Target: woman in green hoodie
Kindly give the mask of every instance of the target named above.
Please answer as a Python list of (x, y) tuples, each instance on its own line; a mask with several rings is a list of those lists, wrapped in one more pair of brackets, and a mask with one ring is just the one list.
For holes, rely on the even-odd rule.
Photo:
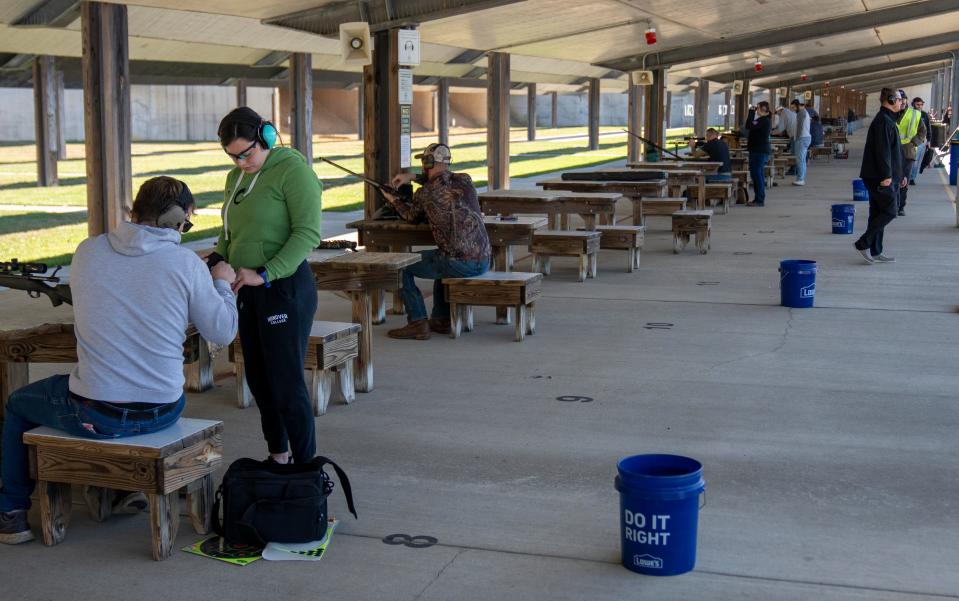
[(222, 120), (217, 131), (221, 145), (236, 165), (227, 176), (222, 214), (223, 224), (213, 258), (221, 257), (235, 268), (237, 276), (233, 285), (239, 309), (239, 331), (248, 384), (260, 411), (262, 427), (270, 454), (268, 461), (305, 463), (315, 456), (315, 422), (303, 374), (305, 354), (317, 304), (317, 292), (306, 257), (321, 242), (321, 184), (302, 154), (292, 148), (276, 147), (277, 129), (251, 109), (243, 106), (230, 112)]

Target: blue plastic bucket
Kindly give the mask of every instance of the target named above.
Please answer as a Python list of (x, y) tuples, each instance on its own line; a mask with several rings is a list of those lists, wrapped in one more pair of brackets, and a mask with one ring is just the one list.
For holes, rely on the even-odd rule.
[(868, 201), (869, 199), (868, 191), (864, 183), (861, 179), (856, 179), (852, 181), (853, 187), (853, 201)]
[(813, 306), (815, 294), (817, 266), (815, 261), (807, 260), (785, 260), (780, 263), (780, 274), (781, 302), (782, 306), (797, 308), (808, 308)]
[(832, 234), (852, 234), (854, 229), (854, 225), (855, 205), (849, 204), (835, 204), (831, 206), (832, 212)]
[(691, 571), (695, 565), (699, 503), (700, 494), (705, 490), (701, 463), (693, 459), (676, 455), (649, 454), (626, 457), (619, 461), (615, 487), (620, 493), (620, 512), (622, 565), (632, 571), (643, 574), (661, 576), (677, 575)]

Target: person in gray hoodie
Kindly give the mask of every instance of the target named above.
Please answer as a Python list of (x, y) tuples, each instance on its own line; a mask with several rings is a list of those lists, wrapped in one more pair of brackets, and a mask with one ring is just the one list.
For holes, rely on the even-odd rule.
[(189, 322), (193, 323), (203, 338), (223, 346), (232, 342), (237, 332), (237, 307), (231, 284), (236, 276), (231, 266), (223, 261), (210, 270), (194, 252), (181, 246), (181, 233), (189, 230), (195, 202), (185, 183), (168, 177), (156, 177), (145, 182), (138, 192), (132, 210), (133, 222), (124, 222), (113, 232), (87, 239), (78, 246), (72, 262), (70, 280), (74, 311), (78, 363), (69, 375), (56, 375), (28, 385), (9, 395), (3, 427), (0, 500), (0, 543), (15, 544), (34, 539), (26, 515), (35, 483), (29, 477), (27, 448), (22, 442), (23, 433), (42, 424), (74, 435), (95, 439), (111, 439), (157, 431), (174, 424), (184, 407), (183, 347)]

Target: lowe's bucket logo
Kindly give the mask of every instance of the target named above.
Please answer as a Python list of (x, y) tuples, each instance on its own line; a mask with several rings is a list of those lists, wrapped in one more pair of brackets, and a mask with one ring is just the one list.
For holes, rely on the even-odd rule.
[(634, 555), (634, 566), (650, 569), (663, 569), (663, 559), (647, 554), (642, 555)]
[(815, 292), (815, 283), (810, 284), (810, 285), (800, 288), (800, 298), (814, 298)]
[(832, 224), (833, 227), (840, 228), (846, 227), (846, 223), (845, 220), (839, 219), (833, 219)]

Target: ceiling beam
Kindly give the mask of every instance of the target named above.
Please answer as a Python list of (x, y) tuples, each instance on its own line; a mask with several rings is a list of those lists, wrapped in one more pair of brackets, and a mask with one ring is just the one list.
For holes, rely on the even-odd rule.
[[(890, 81), (878, 79), (871, 81), (864, 82), (861, 84), (857, 84), (854, 88), (856, 92), (867, 92), (880, 89), (890, 85)], [(933, 80), (931, 75), (925, 76), (917, 76), (913, 78), (896, 82), (893, 87), (904, 89), (913, 86), (929, 83)], [(909, 99), (911, 102), (912, 96)]]
[(915, 81), (917, 78), (924, 81), (931, 80), (936, 71), (932, 70), (894, 77), (890, 77), (885, 74), (875, 74), (871, 76), (866, 76), (853, 80), (843, 82), (840, 84), (831, 84), (831, 89), (842, 87), (859, 90), (862, 86), (872, 84), (882, 83), (886, 86), (897, 88), (903, 88), (907, 82)]
[(787, 85), (795, 87), (808, 87), (819, 82), (875, 72), (879, 70), (889, 71), (902, 68), (909, 68), (928, 63), (948, 60), (952, 57), (950, 53), (939, 53), (935, 54), (896, 61), (882, 63), (824, 73), (809, 74), (807, 82), (798, 78), (767, 85)]
[(334, 36), (338, 35), (340, 24), (346, 22), (367, 21), (371, 31), (376, 31), (406, 26), (511, 4), (525, 0), (404, 0), (400, 3), (389, 0), (368, 0), (361, 2), (354, 0), (345, 0), (325, 4), (319, 7), (262, 20), (264, 24), (286, 27), (321, 35)]
[(798, 43), (859, 30), (882, 27), (895, 23), (940, 15), (959, 11), (959, 0), (928, 0), (921, 2), (896, 5), (889, 8), (860, 12), (850, 15), (779, 29), (774, 29), (702, 44), (677, 48), (663, 51), (624, 57), (598, 63), (602, 67), (624, 71), (637, 70), (644, 64), (646, 69), (664, 67), (745, 52), (754, 52), (759, 49), (777, 47), (787, 44)]
[[(870, 73), (851, 77), (829, 80), (832, 87), (844, 86), (847, 87), (854, 87), (863, 81), (869, 81), (883, 79), (891, 85), (895, 85), (897, 81), (901, 80), (910, 79), (918, 75), (932, 74), (937, 72), (938, 67), (923, 67), (910, 70), (900, 70), (892, 71), (880, 70)], [(814, 86), (806, 86), (795, 88), (798, 90), (808, 89), (821, 86), (821, 84)]]
[[(894, 58), (896, 54), (952, 44), (959, 44), (959, 32), (950, 32), (942, 34), (918, 38), (892, 44), (887, 44), (838, 53), (812, 56), (799, 60), (775, 64), (764, 63), (762, 77), (795, 73), (810, 69), (854, 62), (867, 59), (890, 55)], [(707, 76), (712, 82), (729, 83), (749, 77), (753, 74), (752, 69), (729, 72)]]
[(81, 0), (45, 0), (35, 6), (10, 24), (15, 27), (66, 27), (75, 21), (80, 17), (80, 8)]

